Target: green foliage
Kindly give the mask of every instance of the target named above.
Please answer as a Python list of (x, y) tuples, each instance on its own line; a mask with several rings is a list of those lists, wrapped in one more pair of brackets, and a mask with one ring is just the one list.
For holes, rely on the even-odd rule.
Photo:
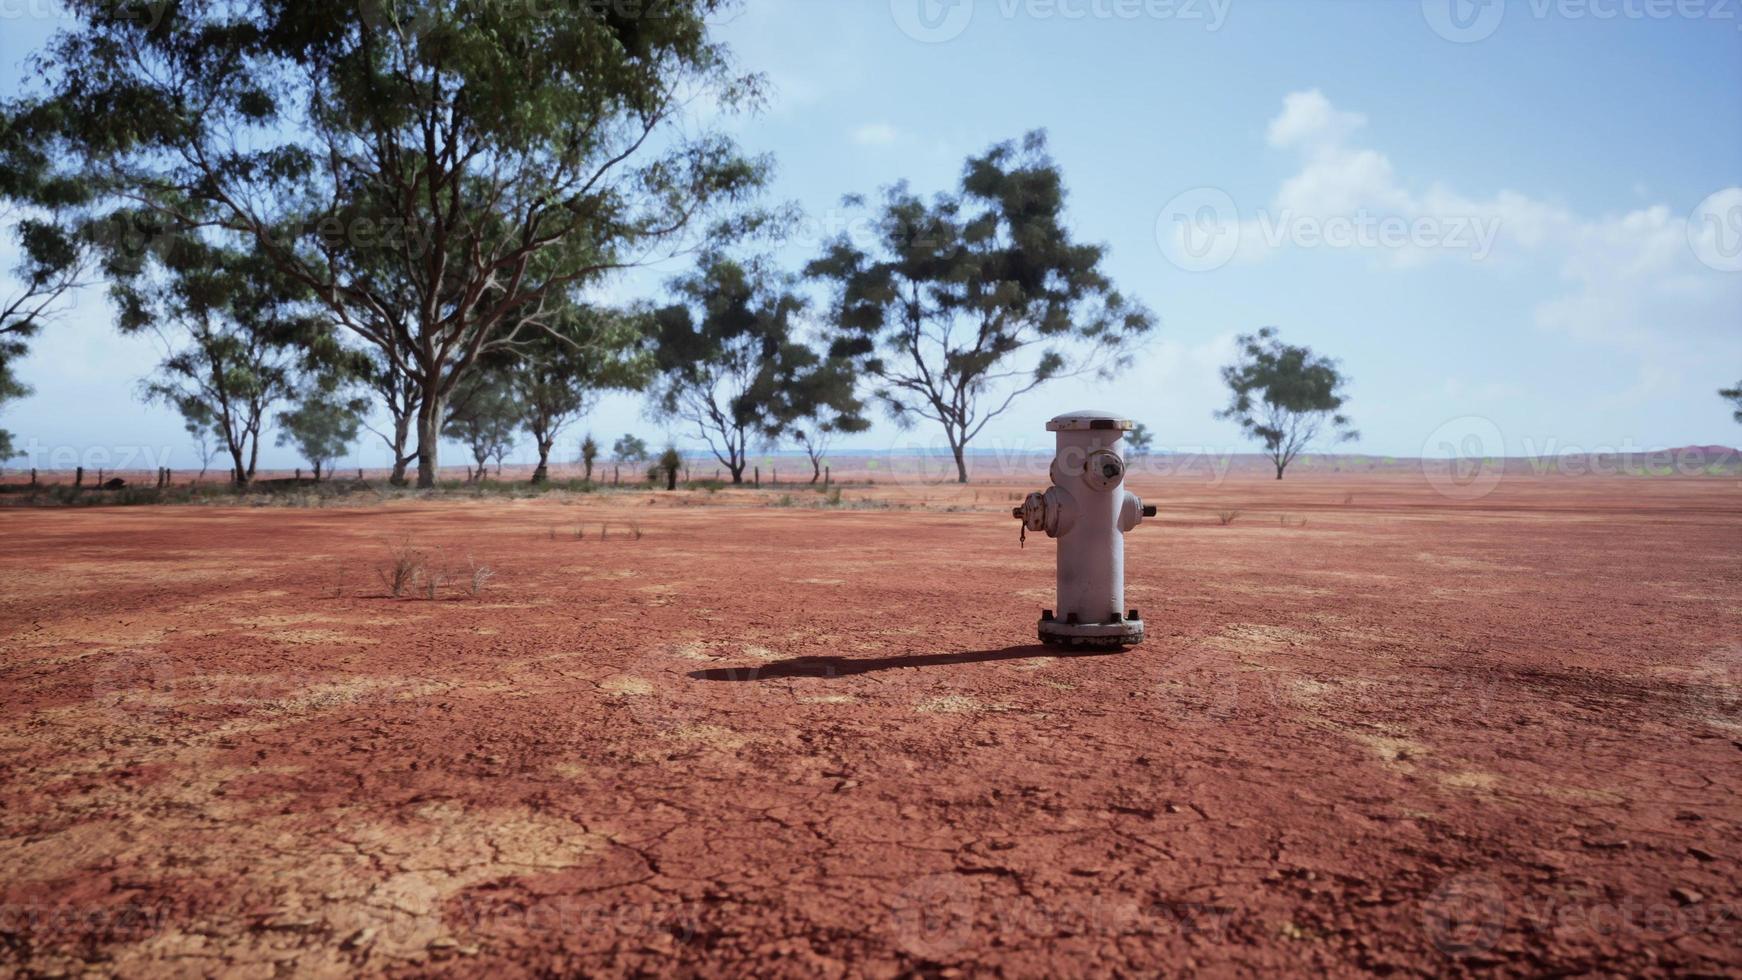
[(650, 457), (650, 452), (645, 441), (631, 434), (625, 434), (613, 444), (612, 452), (615, 459), (621, 462), (637, 463), (647, 461)]
[(580, 456), (585, 471), (584, 480), (591, 481), (600, 450), (601, 449), (590, 432), (583, 439), (580, 446)]
[(1129, 459), (1138, 459), (1148, 456), (1152, 450), (1153, 442), (1153, 434), (1147, 425), (1139, 423), (1131, 430), (1125, 434), (1124, 439), (1127, 448), (1126, 454)]
[(330, 469), (331, 462), (346, 453), (357, 438), (362, 425), (362, 416), (368, 409), (368, 399), (346, 396), (331, 385), (315, 384), (307, 390), (292, 409), (279, 413), (277, 420), (281, 430), (276, 441), (279, 446), (294, 445), (313, 468), (317, 480)]
[(472, 478), (481, 481), (485, 475), (487, 462), (494, 459), (499, 471), (506, 456), (513, 448), (515, 434), (520, 424), (521, 410), (506, 379), (497, 371), (481, 370), (472, 373), (456, 391), (449, 404), (443, 434), (466, 445), (471, 452), (477, 468)]
[(303, 288), (279, 275), (274, 265), (258, 251), (242, 251), (213, 245), (192, 236), (161, 237), (149, 251), (130, 251), (105, 245), (101, 261), (110, 279), (118, 326), (124, 333), (156, 332), (169, 352), (152, 377), (141, 383), (144, 397), (176, 408), (191, 433), (211, 433), (228, 451), (237, 482), (245, 484), (254, 477), (262, 428), (272, 406), (292, 394), (301, 371), (321, 369), (339, 355), (328, 323), (313, 315)]
[(533, 437), (539, 459), (532, 481), (540, 484), (548, 479), (548, 457), (562, 430), (591, 410), (601, 392), (614, 389), (638, 389), (646, 385), (652, 366), (645, 317), (563, 301), (551, 315), (550, 331), (541, 331), (499, 361), (499, 367), (521, 409), (519, 423)]
[(661, 454), (655, 466), (656, 479), (663, 478), (668, 490), (675, 490), (679, 476), (684, 466), (684, 460), (682, 455), (675, 445), (669, 444)]
[(1255, 334), (1238, 336), (1239, 361), (1222, 369), (1222, 376), (1231, 393), (1229, 405), (1214, 417), (1236, 421), (1246, 433), (1261, 440), (1277, 471), (1279, 481), (1290, 462), (1327, 427), (1338, 441), (1353, 440), (1359, 435), (1341, 409), (1347, 401), (1346, 382), (1335, 361), (1314, 354), (1309, 348), (1281, 343), (1274, 327), (1265, 327)]
[(822, 415), (836, 425), (857, 426), (859, 405), (853, 394), (852, 370), (842, 359), (826, 360), (797, 339), (798, 324), (807, 302), (794, 291), (794, 281), (759, 264), (744, 265), (717, 252), (703, 257), (696, 271), (670, 284), (680, 301), (655, 313), (658, 340), (656, 404), (661, 416), (687, 422), (732, 475), (733, 483), (741, 483), (752, 441), (775, 439), (805, 418)]
[[(27, 343), (51, 317), (60, 299), (79, 284), (88, 267), (89, 241), (68, 223), (52, 219), (47, 209), (83, 200), (85, 192), (81, 186), (53, 183), (48, 158), (29, 138), (10, 105), (0, 107), (0, 226), (8, 226), (20, 258), (10, 271), (14, 289), (0, 296), (0, 404), (28, 395), (31, 390), (16, 377), (13, 365), (27, 353)], [(0, 463), (18, 454), (7, 431), (0, 429)]]
[(1719, 396), (1731, 402), (1734, 406), (1733, 418), (1737, 423), (1742, 423), (1742, 382), (1739, 382), (1735, 387), (1718, 391)]
[(967, 160), (958, 189), (925, 202), (901, 183), (886, 189), (875, 217), (877, 245), (867, 252), (845, 233), (830, 243), (807, 271), (834, 284), (834, 355), (853, 357), (859, 370), (879, 382), (872, 394), (898, 423), (909, 424), (917, 417), (940, 423), (955, 454), (959, 479), (966, 482), (965, 447), (1019, 396), (1055, 379), (1089, 373), (1104, 377), (1129, 363), (1131, 349), (1155, 324), (1148, 310), (1120, 295), (1102, 269), (1106, 248), (1074, 241), (1065, 221), (1063, 177), (1047, 152), (1044, 134), (1038, 131)]
[(728, 51), (708, 38), (707, 20), (721, 0), (547, 4), (533, 10), (482, 0), (274, 0), (117, 6), (105, 0), (70, 0), (73, 25), (40, 58), (41, 97), (18, 107), (28, 124), (6, 146), (37, 148), (67, 165), (43, 180), (94, 183), (107, 203), (135, 199), (183, 230), (198, 225), (258, 243), (281, 273), (308, 286), (330, 314), (419, 386), (419, 486), (433, 486), (443, 405), (484, 357), (507, 352), (547, 328), (545, 300), (597, 284), (617, 270), (738, 237), (766, 217), (746, 206), (767, 179), (768, 161), (748, 158), (723, 134), (682, 124), (684, 105), (698, 98), (729, 112), (760, 103), (760, 79), (735, 74)]

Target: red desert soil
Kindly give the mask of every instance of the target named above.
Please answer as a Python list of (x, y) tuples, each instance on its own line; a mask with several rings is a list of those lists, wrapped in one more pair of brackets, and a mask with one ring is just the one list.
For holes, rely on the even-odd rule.
[[(844, 508), (775, 507), (781, 491), (425, 501), (324, 509), (195, 507), (0, 511), (6, 545), (0, 621), (0, 972), (229, 975), (750, 973), (761, 976), (1271, 971), (1736, 973), (1742, 966), (1742, 499), (1735, 479), (1508, 478), (1489, 497), (1452, 501), (1416, 478), (1323, 476), (1207, 485), (1174, 477), (1138, 487), (1163, 513), (1130, 536), (1129, 600), (1149, 621), (1149, 641), (1125, 655), (1059, 656), (1031, 645), (1035, 616), (1051, 600), (1052, 542), (1018, 543), (1009, 499), (1027, 483), (908, 493), (848, 489)], [(385, 597), (376, 575), (402, 540), (452, 575), (436, 599)], [(495, 572), (479, 596), (468, 595), (469, 555)]]

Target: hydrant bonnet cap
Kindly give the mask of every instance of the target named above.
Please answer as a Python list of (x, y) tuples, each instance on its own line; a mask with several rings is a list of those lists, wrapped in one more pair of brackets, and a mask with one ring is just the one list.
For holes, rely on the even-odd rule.
[(1135, 423), (1110, 412), (1091, 410), (1081, 410), (1057, 416), (1047, 423), (1046, 429), (1051, 432), (1085, 430), (1110, 430), (1129, 431), (1135, 427)]

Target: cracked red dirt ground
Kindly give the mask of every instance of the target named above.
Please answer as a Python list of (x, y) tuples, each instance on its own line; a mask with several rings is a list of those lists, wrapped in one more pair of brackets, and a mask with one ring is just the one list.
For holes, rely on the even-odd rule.
[[(1416, 478), (1321, 478), (1137, 487), (1163, 510), (1129, 541), (1130, 604), (1145, 611), (1149, 642), (1126, 655), (1058, 657), (1029, 644), (1036, 612), (1049, 602), (1053, 546), (1043, 538), (1018, 551), (1007, 486), (935, 492), (926, 507), (837, 509), (773, 508), (771, 493), (398, 503), (370, 508), (3, 510), (6, 585), (0, 592), (0, 972), (228, 975), (753, 973), (767, 976), (1269, 971), (1706, 973), (1740, 969), (1742, 504), (1733, 479), (1511, 479), (1481, 501), (1447, 501)], [(436, 600), (386, 598), (375, 574), (403, 541), (455, 575)], [(468, 555), (496, 572), (479, 597), (467, 595)]]

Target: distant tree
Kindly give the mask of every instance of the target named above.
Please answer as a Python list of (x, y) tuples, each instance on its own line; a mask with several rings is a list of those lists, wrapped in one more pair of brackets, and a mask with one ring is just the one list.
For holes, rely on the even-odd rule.
[(1129, 459), (1139, 459), (1149, 455), (1152, 449), (1153, 439), (1153, 434), (1145, 424), (1139, 423), (1131, 430), (1125, 434), (1126, 454)]
[(823, 461), (836, 435), (863, 432), (870, 428), (870, 421), (864, 417), (864, 405), (857, 395), (857, 376), (850, 361), (843, 358), (822, 358), (806, 350), (795, 372), (781, 392), (783, 402), (779, 413), (784, 432), (800, 445), (812, 465), (813, 473), (810, 483), (815, 484), (821, 479)]
[(638, 463), (647, 461), (650, 457), (649, 449), (645, 441), (631, 434), (626, 434), (614, 442), (612, 450), (613, 456), (618, 462)]
[[(71, 21), (42, 55), (35, 73), (45, 91), (28, 137), (79, 176), (89, 173), (121, 200), (141, 202), (187, 227), (218, 227), (264, 247), (280, 271), (301, 282), (358, 338), (395, 357), (418, 383), (418, 486), (434, 486), (447, 400), (481, 360), (543, 330), (543, 298), (744, 230), (741, 206), (767, 181), (768, 163), (742, 155), (722, 127), (699, 125), (687, 107), (700, 100), (726, 114), (760, 104), (761, 80), (736, 74), (730, 51), (709, 37), (709, 21), (723, 0), (543, 3), (532, 16), (515, 4), (421, 0), (122, 4), (80, 0), (67, 5)], [(403, 320), (383, 315), (407, 289), (420, 297)]]
[(1742, 423), (1742, 381), (1734, 387), (1729, 389), (1721, 389), (1718, 393), (1721, 397), (1731, 402), (1735, 406), (1733, 417), (1736, 422)]
[(369, 352), (367, 369), (360, 373), (361, 380), (376, 397), (376, 401), (388, 414), (388, 428), (384, 431), (365, 424), (368, 429), (382, 439), (390, 450), (392, 465), (389, 481), (393, 486), (404, 486), (409, 482), (406, 475), (409, 465), (417, 459), (416, 447), (410, 441), (415, 427), (422, 396), (422, 387), (415, 377), (402, 368), (400, 359), (388, 356), (378, 348)]
[(636, 316), (571, 303), (553, 316), (552, 332), (538, 334), (503, 360), (502, 370), (521, 409), (520, 423), (533, 438), (539, 461), (530, 480), (537, 485), (548, 481), (548, 457), (563, 430), (590, 411), (603, 391), (615, 389), (636, 389), (645, 386), (653, 362), (646, 349), (646, 324)]
[(202, 466), (197, 479), (203, 480), (209, 471), (211, 462), (218, 455), (219, 447), (213, 440), (212, 434), (206, 428), (189, 423), (187, 427), (190, 434), (195, 437), (195, 450)]
[(347, 395), (338, 384), (327, 381), (308, 385), (292, 409), (278, 413), (277, 420), (280, 430), (277, 440), (279, 446), (293, 445), (312, 466), (316, 483), (320, 482), (330, 463), (347, 452), (355, 441), (362, 426), (362, 416), (369, 408), (369, 399)]
[(911, 425), (916, 417), (940, 423), (954, 456), (959, 482), (968, 482), (965, 449), (990, 421), (1008, 409), (1016, 398), (1056, 379), (1090, 373), (1105, 377), (1129, 363), (1131, 349), (1155, 324), (1151, 313), (1122, 297), (1103, 270), (1106, 247), (1075, 242), (1067, 226), (1062, 174), (1047, 152), (1044, 133), (1036, 131), (967, 160), (958, 190), (924, 202), (901, 183), (885, 190), (876, 218), (877, 243), (869, 253), (847, 233), (831, 241), (806, 271), (834, 284), (835, 353), (854, 357), (861, 371), (878, 383), (872, 394), (899, 424)]
[(245, 487), (255, 476), (262, 428), (273, 406), (293, 393), (300, 373), (328, 362), (338, 354), (329, 325), (312, 314), (299, 287), (281, 278), (261, 254), (218, 247), (191, 237), (161, 237), (147, 251), (104, 251), (103, 265), (118, 312), (117, 325), (124, 333), (155, 332), (168, 354), (153, 377), (141, 384), (145, 398), (175, 407), (190, 429), (213, 433), (231, 456), (234, 482)]
[(481, 481), (487, 474), (487, 462), (494, 458), (499, 476), (503, 459), (512, 449), (520, 418), (520, 410), (505, 379), (495, 371), (481, 370), (472, 374), (454, 393), (443, 428), (444, 435), (467, 446), (477, 466), (475, 472), (468, 468), (468, 480)]
[(666, 490), (671, 491), (675, 490), (679, 474), (683, 467), (684, 461), (681, 452), (673, 445), (668, 444), (667, 448), (660, 455), (657, 466), (666, 483)]
[(1250, 435), (1260, 439), (1275, 467), (1278, 481), (1294, 458), (1323, 432), (1341, 442), (1356, 439), (1359, 434), (1341, 410), (1347, 400), (1344, 378), (1335, 361), (1314, 354), (1308, 347), (1282, 344), (1274, 327), (1265, 327), (1256, 334), (1238, 336), (1239, 360), (1222, 368), (1222, 377), (1232, 393), (1228, 407), (1214, 414), (1216, 418), (1235, 421)]
[(583, 439), (580, 446), (580, 458), (584, 468), (584, 479), (588, 482), (592, 481), (594, 469), (599, 455), (600, 449), (592, 434), (588, 433)]
[(670, 284), (681, 301), (656, 312), (659, 375), (654, 385), (658, 416), (688, 423), (730, 473), (734, 484), (742, 484), (751, 443), (776, 439), (797, 409), (790, 403), (805, 372), (816, 369), (818, 356), (796, 340), (798, 320), (807, 306), (789, 278), (717, 254), (704, 257), (695, 272)]

